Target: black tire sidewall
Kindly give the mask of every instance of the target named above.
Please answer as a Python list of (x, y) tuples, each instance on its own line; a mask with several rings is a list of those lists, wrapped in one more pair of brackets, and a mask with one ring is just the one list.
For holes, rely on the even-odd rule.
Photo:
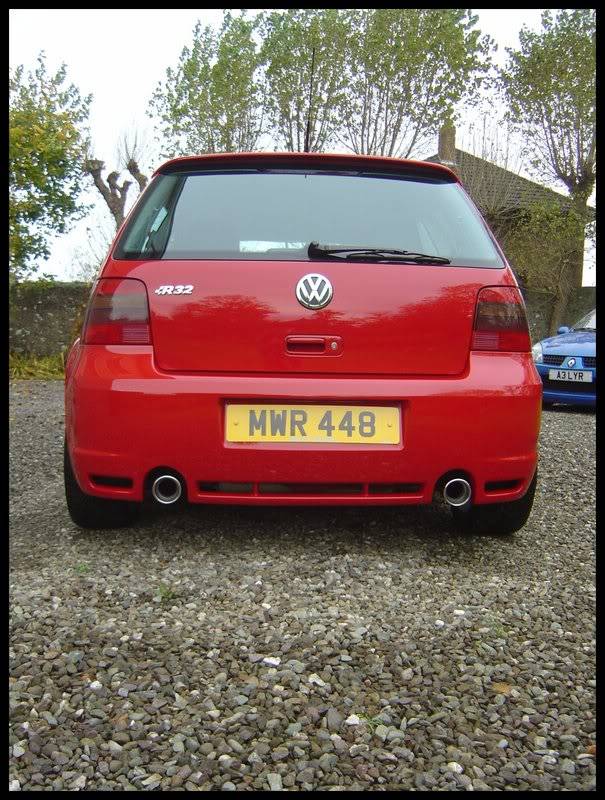
[(78, 483), (73, 470), (66, 440), (64, 446), (64, 476), (65, 494), (68, 511), (73, 522), (80, 527), (88, 529), (94, 529), (117, 528), (129, 526), (136, 520), (140, 511), (140, 504), (129, 501), (110, 500), (89, 495), (82, 491)]
[(528, 520), (532, 510), (536, 490), (538, 473), (537, 468), (525, 494), (517, 500), (506, 503), (497, 503), (472, 506), (469, 510), (463, 511), (455, 508), (451, 508), (454, 525), (457, 529), (467, 532), (488, 535), (512, 535), (523, 527)]

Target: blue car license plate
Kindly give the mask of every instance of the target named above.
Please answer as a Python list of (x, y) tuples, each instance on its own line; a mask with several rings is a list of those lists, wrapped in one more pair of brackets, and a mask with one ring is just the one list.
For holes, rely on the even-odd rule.
[(554, 380), (572, 382), (593, 382), (593, 375), (591, 371), (581, 370), (567, 370), (549, 369), (549, 379)]

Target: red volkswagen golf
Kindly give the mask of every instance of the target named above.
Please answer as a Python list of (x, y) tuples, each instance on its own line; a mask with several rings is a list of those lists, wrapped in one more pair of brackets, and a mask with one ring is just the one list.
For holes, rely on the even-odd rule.
[(159, 168), (120, 231), (92, 291), (81, 337), (71, 349), (66, 366), (65, 486), (68, 509), (75, 523), (88, 529), (132, 524), (144, 499), (167, 505), (177, 503), (360, 505), (429, 504), (439, 493), (450, 506), (456, 525), (479, 532), (508, 534), (522, 527), (530, 515), (535, 488), (542, 385), (533, 363), (524, 305), (513, 274), (495, 240), (454, 174), (444, 166), (407, 160), (341, 155), (257, 153), (208, 155), (171, 160)]

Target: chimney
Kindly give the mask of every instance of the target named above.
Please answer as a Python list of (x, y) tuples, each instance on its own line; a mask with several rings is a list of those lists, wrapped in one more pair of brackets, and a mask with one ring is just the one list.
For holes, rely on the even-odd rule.
[(439, 132), (438, 149), (438, 158), (441, 163), (451, 168), (456, 166), (455, 141), (456, 130), (453, 124), (448, 120), (441, 128)]

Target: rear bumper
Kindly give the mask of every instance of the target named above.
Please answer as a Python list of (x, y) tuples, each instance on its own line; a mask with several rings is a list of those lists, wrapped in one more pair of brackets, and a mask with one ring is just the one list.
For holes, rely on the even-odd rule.
[[(66, 382), (66, 435), (74, 472), (83, 492), (100, 497), (142, 500), (146, 475), (160, 466), (178, 471), (186, 481), (189, 502), (264, 504), (359, 504), (370, 505), (431, 503), (436, 482), (448, 471), (466, 472), (473, 486), (473, 503), (485, 503), (517, 499), (525, 493), (536, 468), (542, 386), (529, 354), (471, 353), (467, 374), (457, 378), (332, 378), (309, 376), (166, 374), (155, 367), (152, 347), (76, 345), (69, 358)], [(402, 412), (402, 441), (401, 445), (231, 444), (224, 441), (224, 404), (237, 400), (286, 403), (307, 402), (398, 404)], [(91, 476), (119, 477), (132, 482), (130, 486), (100, 485)], [(234, 490), (223, 491), (220, 484), (247, 484)], [(283, 490), (283, 484), (296, 485), (297, 491)], [(282, 484), (279, 492), (266, 484)]]

